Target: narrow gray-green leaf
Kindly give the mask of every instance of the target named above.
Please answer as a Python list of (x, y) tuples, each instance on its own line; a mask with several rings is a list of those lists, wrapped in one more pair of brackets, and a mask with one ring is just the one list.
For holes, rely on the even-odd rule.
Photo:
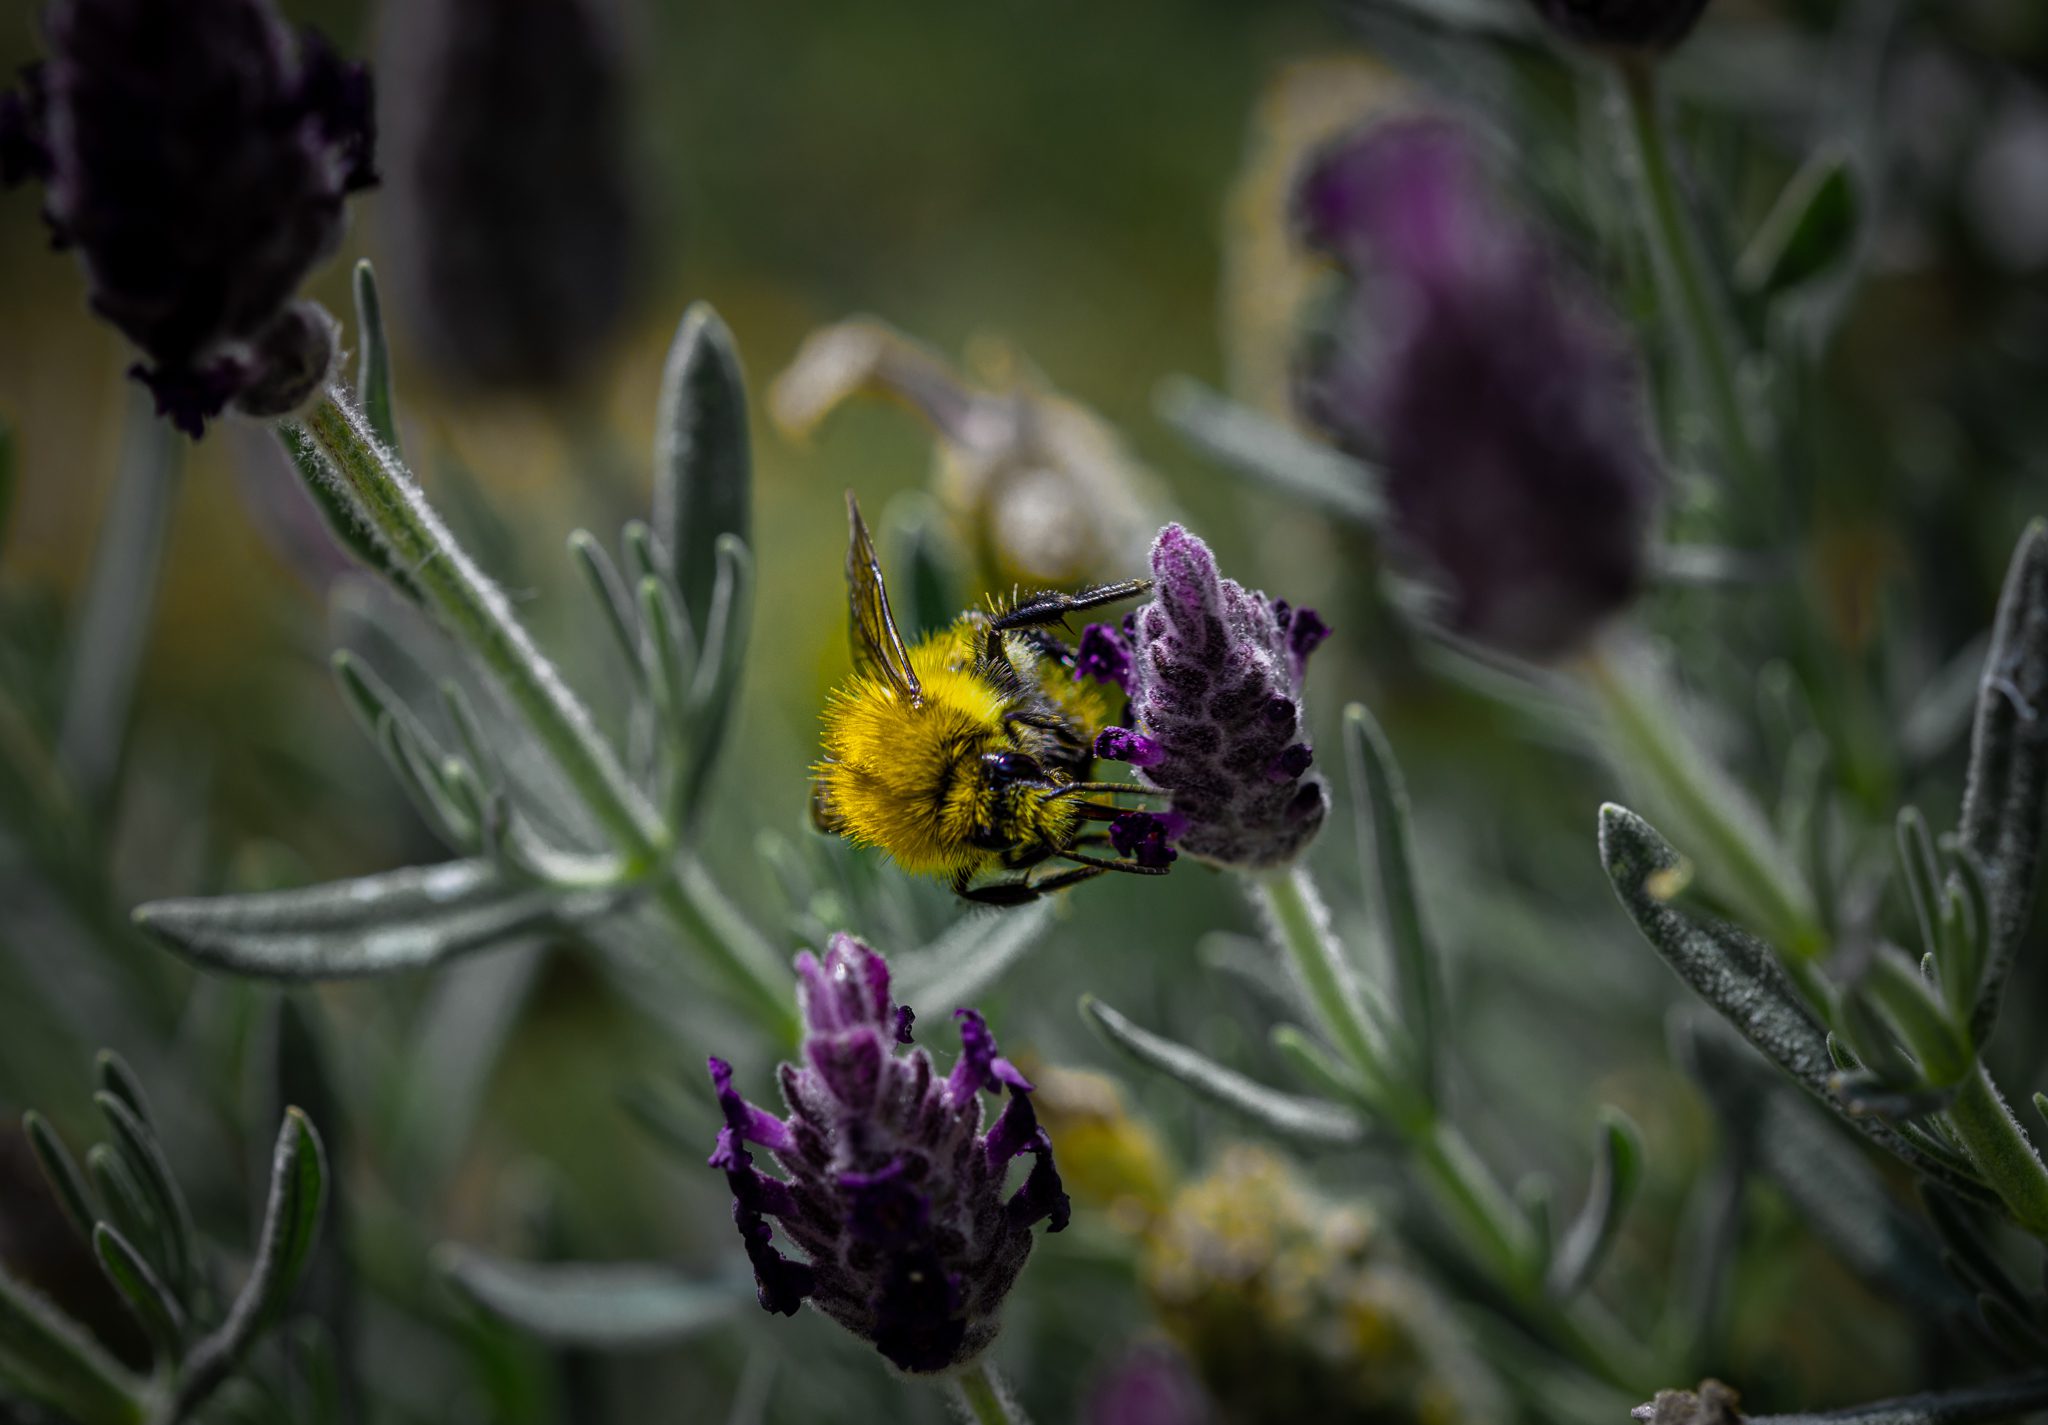
[(288, 891), (150, 902), (135, 910), (135, 921), (184, 957), (208, 968), (264, 978), (295, 980), (332, 979), (390, 974), (426, 968), (461, 954), (483, 949), (544, 925), (557, 915), (571, 917), (587, 902), (509, 883), (488, 860), (461, 860)]
[(84, 1238), (89, 1238), (97, 1216), (89, 1187), (77, 1163), (56, 1132), (39, 1113), (29, 1109), (23, 1116), (23, 1129), (37, 1162), (72, 1227)]
[(378, 286), (370, 261), (359, 260), (353, 271), (353, 292), (358, 324), (359, 351), (356, 393), (373, 433), (394, 456), (402, 457), (392, 389), (391, 366)]
[(177, 1398), (180, 1419), (191, 1412), (224, 1381), (256, 1338), (280, 1318), (317, 1242), (325, 1206), (327, 1171), (324, 1150), (317, 1130), (297, 1108), (289, 1108), (274, 1148), (268, 1198), (251, 1271), (221, 1325), (192, 1350), (180, 1379)]
[(2048, 796), (2048, 522), (2037, 520), (2028, 525), (2009, 568), (1980, 685), (1959, 835), (1963, 848), (1978, 858), (1992, 905), (1987, 960), (1970, 1025), (1974, 1042), (1984, 1044), (1995, 1025), (1999, 1002), (2028, 922)]
[(95, 1057), (96, 1078), (102, 1090), (120, 1099), (146, 1127), (154, 1129), (154, 1122), (145, 1092), (138, 1077), (122, 1056), (110, 1049), (101, 1049)]
[(1041, 940), (1054, 922), (1054, 906), (1043, 901), (1011, 910), (995, 912), (969, 912), (911, 959), (900, 977), (899, 1001), (929, 1016), (943, 1016), (971, 1004)]
[(444, 1244), (435, 1252), (437, 1264), (449, 1283), (482, 1310), (550, 1343), (611, 1350), (646, 1349), (684, 1341), (732, 1318), (749, 1297), (733, 1280), (694, 1278), (662, 1265), (635, 1263), (518, 1263), (452, 1244)]
[(1217, 464), (1354, 524), (1374, 528), (1384, 517), (1382, 474), (1371, 467), (1320, 444), (1250, 408), (1238, 404), (1187, 377), (1170, 377), (1160, 383), (1153, 402), (1161, 420)]
[(1439, 1077), (1437, 1044), (1441, 1017), (1441, 994), (1435, 953), (1423, 920), (1409, 846), (1409, 809), (1400, 771), (1381, 729), (1364, 706), (1352, 703), (1344, 712), (1345, 738), (1361, 851), (1368, 861), (1367, 884), (1375, 889), (1395, 974), (1395, 996), (1401, 1022), (1414, 1045), (1424, 1092), (1434, 1100)]
[(657, 413), (654, 464), (653, 526), (672, 566), (673, 576), (702, 642), (716, 574), (716, 545), (721, 534), (747, 541), (751, 538), (751, 463), (744, 378), (730, 332), (709, 304), (695, 303), (685, 312), (668, 354)]
[(299, 424), (286, 420), (275, 425), (277, 435), (321, 517), (340, 546), (366, 568), (378, 574), (396, 590), (415, 603), (421, 602), (421, 593), (413, 574), (398, 563), (381, 541), (316, 444)]
[(1640, 1185), (1642, 1173), (1642, 1152), (1639, 1132), (1625, 1114), (1611, 1106), (1601, 1109), (1601, 1120), (1592, 1175), (1585, 1202), (1559, 1244), (1548, 1280), (1548, 1291), (1558, 1300), (1567, 1300), (1583, 1289), (1599, 1268)]
[(182, 1292), (191, 1283), (195, 1230), (187, 1203), (152, 1130), (135, 1113), (124, 1100), (104, 1091), (95, 1094), (95, 1102), (113, 1130), (115, 1143), (135, 1175), (164, 1234), (172, 1286)]
[(0, 1386), (55, 1409), (77, 1425), (140, 1425), (148, 1413), (143, 1386), (101, 1349), (86, 1333), (42, 1297), (0, 1268)]
[(709, 778), (715, 769), (738, 697), (745, 663), (751, 615), (754, 569), (751, 551), (736, 535), (720, 535), (715, 543), (716, 577), (690, 704), (688, 751), (680, 802), (685, 825), (693, 828), (701, 821)]
[(86, 1173), (107, 1220), (113, 1223), (129, 1240), (143, 1249), (157, 1263), (168, 1271), (171, 1255), (163, 1223), (126, 1159), (108, 1144), (94, 1144), (85, 1154)]
[(1738, 260), (1735, 276), (1743, 290), (1767, 298), (1802, 284), (1841, 264), (1855, 244), (1859, 219), (1858, 196), (1848, 154), (1829, 148), (1813, 155), (1792, 178)]
[(615, 643), (624, 657), (629, 668), (638, 671), (640, 635), (634, 601), (613, 560), (602, 544), (586, 530), (578, 529), (570, 535), (568, 543), (571, 554), (583, 574)]
[(1354, 1146), (1367, 1140), (1367, 1125), (1360, 1116), (1338, 1105), (1275, 1090), (1211, 1060), (1191, 1048), (1141, 1028), (1091, 996), (1083, 996), (1081, 1010), (1115, 1046), (1139, 1062), (1173, 1078), (1198, 1095), (1283, 1136), (1319, 1145)]
[(1846, 1114), (1832, 1093), (1832, 1078), (1838, 1073), (1827, 1043), (1827, 1033), (1803, 1002), (1766, 944), (1738, 928), (1719, 921), (1697, 920), (1674, 909), (1659, 891), (1677, 876), (1683, 863), (1676, 851), (1639, 816), (1610, 803), (1600, 813), (1600, 849), (1604, 865), (1622, 903), (1647, 941), (1674, 972), (1767, 1058), (1856, 1129), (1934, 1180), (1980, 1199), (1985, 1189), (1927, 1155), (1877, 1117)]
[[(1996, 1425), (2025, 1416), (2048, 1406), (2048, 1372), (2037, 1372), (1986, 1385), (1895, 1398), (1829, 1412), (1742, 1417), (1752, 1425)], [(1666, 1418), (1661, 1416), (1639, 1416), (1647, 1421)], [(1671, 1416), (1672, 1420), (1694, 1418), (1687, 1416)]]
[(95, 1226), (91, 1240), (95, 1253), (110, 1281), (130, 1305), (161, 1359), (175, 1359), (184, 1328), (184, 1314), (176, 1299), (133, 1245), (110, 1225), (102, 1223)]

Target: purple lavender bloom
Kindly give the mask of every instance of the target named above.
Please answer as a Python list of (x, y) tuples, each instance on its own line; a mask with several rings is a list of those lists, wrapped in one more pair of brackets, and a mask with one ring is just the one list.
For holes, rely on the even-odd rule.
[(1313, 752), (1303, 739), (1302, 681), (1307, 658), (1329, 632), (1315, 612), (1274, 601), (1220, 576), (1207, 545), (1177, 524), (1160, 531), (1150, 555), (1156, 594), (1118, 629), (1096, 624), (1085, 632), (1082, 646), (1112, 645), (1117, 656), (1099, 655), (1097, 665), (1123, 670), (1113, 681), (1129, 695), (1131, 727), (1110, 727), (1097, 738), (1096, 756), (1131, 763), (1145, 783), (1171, 793), (1171, 813), (1128, 813), (1108, 828), (1116, 850), (1145, 864), (1164, 864), (1178, 848), (1215, 864), (1261, 869), (1290, 862), (1315, 837), (1328, 808), (1323, 781), (1309, 774)]
[(334, 251), (343, 230), (345, 194), (373, 183), (371, 89), (363, 67), (344, 62), (312, 32), (292, 33), (264, 0), (56, 0), (45, 13), (49, 60), (28, 72), (22, 90), (0, 97), (0, 182), (42, 181), (45, 218), (57, 246), (75, 248), (87, 273), (93, 310), (128, 336), (147, 358), (131, 371), (153, 391), (160, 411), (195, 437), (229, 403), (249, 395), (252, 415), (290, 408), (319, 387), (333, 356), (333, 323), (292, 300), (307, 271)]
[[(1071, 1209), (1032, 1106), (1029, 1081), (1005, 1058), (978, 1012), (957, 1010), (963, 1051), (948, 1076), (939, 1078), (925, 1049), (897, 1050), (911, 1043), (911, 1012), (891, 1003), (888, 966), (879, 954), (846, 934), (834, 935), (822, 963), (807, 951), (796, 959), (806, 1031), (802, 1064), (779, 1069), (786, 1119), (749, 1104), (732, 1085), (731, 1066), (714, 1057), (708, 1065), (726, 1120), (709, 1163), (725, 1171), (735, 1197), (734, 1216), (756, 1275), (760, 1303), (771, 1312), (794, 1314), (805, 1298), (909, 1373), (943, 1372), (975, 1358), (997, 1335), (999, 1308), (1031, 1251), (1036, 1222), (1062, 1231)], [(787, 1178), (771, 1177), (756, 1168), (748, 1143), (767, 1149)], [(1009, 1164), (1027, 1154), (1034, 1160), (1021, 1186), (1005, 1196)], [(1008, 1094), (1001, 1113), (983, 1130), (983, 1090)], [(807, 1260), (793, 1261), (774, 1246), (772, 1217)]]
[(1709, 0), (1530, 0), (1536, 9), (1553, 28), (1578, 43), (1605, 48), (1659, 51), (1672, 48), (1686, 38), (1704, 10)]
[(1163, 1343), (1151, 1343), (1131, 1349), (1097, 1377), (1089, 1391), (1084, 1412), (1085, 1425), (1212, 1425), (1217, 1416), (1188, 1361), (1179, 1351)]
[(1637, 364), (1618, 326), (1563, 274), (1529, 230), (1495, 200), (1474, 145), (1453, 122), (1426, 117), (1383, 123), (1353, 133), (1324, 151), (1297, 183), (1294, 209), (1304, 240), (1335, 258), (1350, 280), (1330, 329), (1303, 362), (1304, 414), (1339, 446), (1385, 466), (1395, 554), (1432, 577), (1445, 597), (1444, 620), (1453, 630), (1516, 656), (1549, 661), (1574, 651), (1639, 591), (1661, 478), (1647, 433)]

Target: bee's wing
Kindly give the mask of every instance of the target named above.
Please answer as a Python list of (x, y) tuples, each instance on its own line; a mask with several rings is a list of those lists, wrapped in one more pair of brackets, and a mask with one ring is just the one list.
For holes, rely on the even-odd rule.
[(915, 703), (922, 703), (922, 690), (892, 616), (875, 548), (851, 490), (847, 496), (851, 532), (846, 565), (853, 658), (857, 671), (880, 676)]

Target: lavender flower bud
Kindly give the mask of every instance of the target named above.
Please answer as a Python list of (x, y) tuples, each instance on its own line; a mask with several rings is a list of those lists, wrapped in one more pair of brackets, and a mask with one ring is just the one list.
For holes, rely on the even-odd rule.
[(1304, 364), (1304, 415), (1339, 446), (1384, 464), (1395, 554), (1442, 586), (1445, 620), (1455, 631), (1516, 656), (1547, 661), (1572, 652), (1639, 591), (1661, 476), (1647, 436), (1636, 361), (1614, 321), (1562, 274), (1530, 232), (1495, 201), (1472, 144), (1452, 122), (1409, 118), (1358, 131), (1311, 163), (1295, 191), (1296, 218), (1304, 240), (1335, 258), (1351, 279), (1332, 328)]
[(628, 139), (629, 75), (614, 0), (407, 0), (389, 7), (380, 49), (387, 101), (388, 163), (395, 200), (381, 209), (391, 243), (394, 310), (414, 319), (421, 352), (452, 385), (481, 392), (547, 393), (588, 376), (629, 317), (639, 273), (639, 208)]
[(1315, 837), (1328, 808), (1322, 779), (1309, 775), (1313, 755), (1303, 731), (1302, 683), (1307, 657), (1329, 632), (1315, 612), (1268, 599), (1220, 576), (1207, 545), (1177, 524), (1160, 531), (1150, 553), (1156, 596), (1127, 619), (1122, 629), (1096, 624), (1084, 631), (1077, 674), (1115, 683), (1129, 693), (1132, 727), (1110, 727), (1097, 738), (1096, 756), (1130, 763), (1145, 783), (1172, 793), (1170, 814), (1130, 813), (1110, 824), (1109, 833), (1118, 852), (1146, 864), (1162, 864), (1173, 855), (1169, 842), (1208, 862), (1246, 868), (1274, 867), (1292, 860)]
[(1580, 44), (1609, 49), (1661, 51), (1674, 47), (1686, 38), (1704, 10), (1709, 0), (1530, 0), (1534, 7), (1554, 29)]
[[(724, 1170), (735, 1195), (734, 1216), (755, 1271), (760, 1302), (769, 1311), (792, 1315), (806, 1298), (908, 1373), (941, 1372), (964, 1364), (985, 1349), (997, 1333), (999, 1308), (1031, 1251), (1033, 1224), (1049, 1218), (1051, 1232), (1066, 1227), (1070, 1206), (1030, 1100), (1031, 1084), (998, 1050), (979, 1013), (958, 1010), (962, 1052), (949, 1075), (938, 1079), (925, 1049), (898, 1050), (911, 1042), (911, 1011), (891, 1003), (888, 966), (877, 952), (844, 934), (834, 936), (822, 963), (807, 951), (796, 962), (806, 1028), (801, 1064), (780, 1066), (786, 1119), (750, 1104), (733, 1088), (731, 1067), (715, 1057), (708, 1064), (726, 1120), (709, 1163)], [(1021, 1187), (1004, 1196), (1008, 1164), (1026, 1154), (1034, 1161)], [(1007, 1092), (1004, 1110), (983, 1130), (982, 1092)], [(787, 1178), (771, 1177), (756, 1168), (748, 1143), (766, 1148)], [(771, 1217), (807, 1260), (793, 1261), (776, 1248)]]
[(246, 395), (268, 412), (331, 362), (333, 326), (289, 305), (307, 272), (334, 251), (344, 227), (343, 197), (374, 182), (369, 80), (361, 66), (342, 62), (315, 33), (289, 31), (265, 0), (57, 0), (46, 13), (48, 62), (30, 72), (23, 89), (0, 99), (0, 183), (39, 179), (45, 187), (44, 215), (58, 246), (76, 248), (87, 275), (93, 309), (134, 341), (147, 359), (132, 370), (154, 392), (159, 411), (194, 437), (231, 401)]

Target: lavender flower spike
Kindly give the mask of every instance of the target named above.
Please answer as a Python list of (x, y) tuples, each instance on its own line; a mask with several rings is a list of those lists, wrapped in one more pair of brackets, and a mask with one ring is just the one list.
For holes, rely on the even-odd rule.
[(1097, 739), (1096, 756), (1130, 763), (1145, 783), (1172, 793), (1171, 813), (1128, 813), (1108, 828), (1118, 851), (1142, 862), (1172, 857), (1168, 842), (1212, 864), (1258, 869), (1286, 864), (1314, 838), (1327, 812), (1327, 789), (1311, 774), (1312, 749), (1300, 736), (1303, 725), (1302, 683), (1307, 657), (1329, 632), (1316, 613), (1267, 598), (1219, 575), (1212, 553), (1201, 540), (1176, 524), (1161, 530), (1150, 553), (1156, 596), (1127, 619), (1122, 630), (1092, 625), (1082, 639), (1081, 672), (1120, 684), (1129, 695), (1132, 727), (1110, 727)]
[(322, 387), (336, 348), (336, 328), (324, 312), (293, 297), (309, 270), (333, 252), (343, 232), (345, 195), (373, 183), (371, 82), (363, 67), (341, 60), (315, 33), (290, 30), (266, 0), (55, 0), (43, 12), (49, 59), (28, 72), (22, 91), (0, 95), (0, 187), (35, 178), (44, 186), (44, 215), (56, 246), (74, 248), (85, 270), (94, 312), (123, 332), (147, 358), (131, 371), (153, 391), (159, 411), (194, 437), (231, 402), (252, 417), (285, 415)]
[[(725, 1171), (735, 1196), (734, 1217), (756, 1275), (760, 1302), (769, 1311), (792, 1315), (806, 1299), (910, 1373), (942, 1373), (973, 1361), (997, 1335), (999, 1308), (1032, 1249), (1032, 1225), (1047, 1219), (1053, 1232), (1066, 1227), (1070, 1207), (1030, 1101), (1031, 1084), (1004, 1058), (978, 1012), (957, 1010), (963, 1051), (948, 1075), (939, 1078), (925, 1049), (911, 1048), (911, 1012), (891, 1003), (889, 971), (881, 955), (846, 934), (834, 935), (822, 963), (807, 951), (796, 960), (806, 1032), (800, 1065), (780, 1066), (786, 1120), (750, 1104), (733, 1088), (731, 1066), (713, 1057), (708, 1066), (726, 1120), (709, 1163)], [(1025, 1154), (1034, 1160), (1022, 1186), (1005, 1196), (1008, 1165)], [(1006, 1105), (983, 1132), (983, 1090), (1008, 1093)], [(749, 1144), (767, 1149), (786, 1179), (757, 1169)], [(807, 1260), (791, 1260), (774, 1245), (775, 1227)]]

